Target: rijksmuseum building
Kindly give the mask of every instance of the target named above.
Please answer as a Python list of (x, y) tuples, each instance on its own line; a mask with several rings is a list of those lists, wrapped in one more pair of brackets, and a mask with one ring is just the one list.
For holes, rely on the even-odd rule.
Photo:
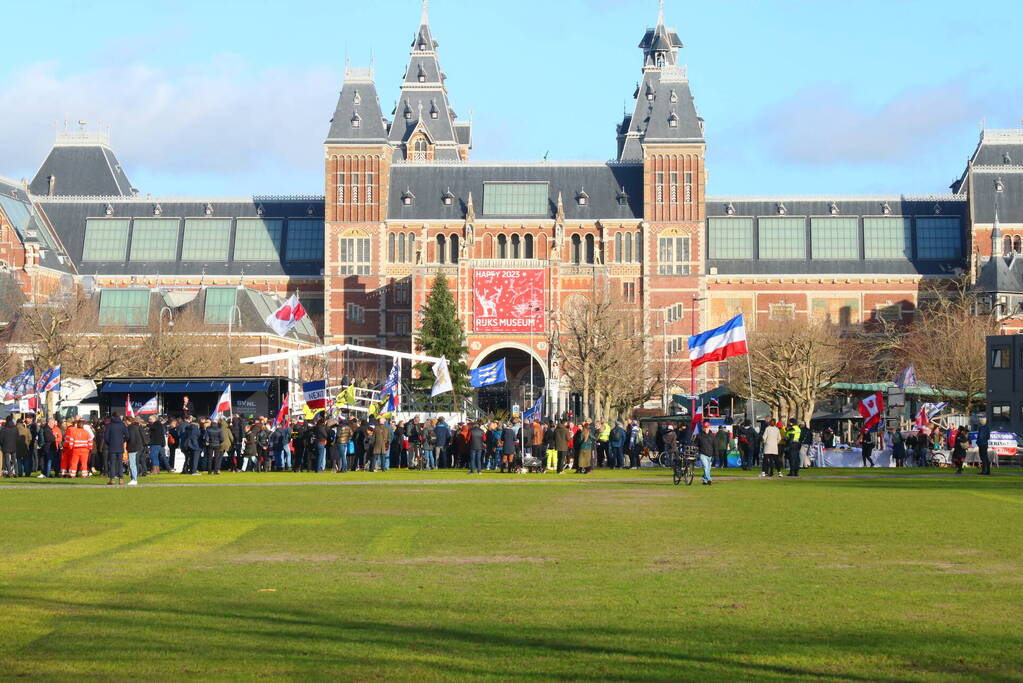
[[(684, 341), (694, 328), (706, 329), (742, 312), (754, 327), (769, 320), (825, 319), (851, 329), (881, 318), (910, 320), (927, 281), (969, 275), (991, 298), (993, 313), (1011, 325), (1023, 299), (1023, 265), (1018, 264), (1023, 234), (1023, 130), (987, 130), (950, 190), (930, 195), (706, 196), (705, 133), (680, 55), (682, 40), (662, 19), (643, 34), (635, 61), (640, 80), (632, 113), (608, 124), (608, 148), (617, 143), (613, 162), (472, 162), (472, 124), (455, 116), (433, 33), (424, 10), (393, 112), (382, 111), (373, 70), (349, 68), (325, 137), (323, 194), (235, 199), (158, 197), (135, 190), (104, 135), (63, 132), (31, 182), (0, 181), (0, 261), (6, 289), (30, 302), (52, 301), (84, 289), (96, 302), (98, 325), (132, 329), (189, 306), (219, 335), (231, 324), (259, 353), (341, 341), (409, 351), (432, 280), (441, 272), (450, 280), (467, 336), (471, 367), (506, 357), (511, 388), (527, 383), (532, 356), (534, 385), (547, 388), (549, 405), (561, 411), (572, 388), (549, 344), (564, 311), (595, 291), (610, 291), (638, 315), (650, 360), (670, 359), (679, 376), (688, 376)], [(278, 300), (297, 291), (313, 321), (284, 339), (275, 337), (261, 321)], [(509, 389), (507, 399), (518, 404), (528, 398)], [(703, 374), (700, 389), (714, 382)]]

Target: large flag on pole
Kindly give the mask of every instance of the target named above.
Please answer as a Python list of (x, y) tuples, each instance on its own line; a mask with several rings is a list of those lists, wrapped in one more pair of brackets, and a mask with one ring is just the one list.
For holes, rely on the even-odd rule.
[(453, 392), (453, 384), (451, 378), (447, 359), (443, 358), (434, 364), (432, 369), (435, 376), (435, 382), (431, 391), (431, 398), (449, 392)]
[(895, 382), (898, 387), (903, 390), (916, 384), (917, 383), (915, 367), (910, 365), (900, 373)]
[(930, 421), (944, 410), (947, 405), (946, 401), (941, 403), (926, 403), (922, 405), (916, 417), (915, 422), (915, 427), (925, 427)]
[(864, 398), (858, 405), (858, 411), (864, 420), (863, 427), (868, 430), (872, 429), (881, 423), (884, 411), (884, 396), (882, 392), (876, 392)]
[(281, 336), (285, 336), (308, 314), (299, 301), (297, 295), (294, 295), (289, 299), (265, 320), (266, 324), (276, 333)]
[(273, 423), (273, 428), (276, 429), (283, 424), (287, 424), (289, 408), (289, 395), (285, 395), (282, 401), (281, 407), (276, 416)]
[(523, 420), (530, 421), (538, 420), (541, 418), (544, 404), (544, 393), (542, 392), (531, 407), (522, 413)]
[(222, 393), (212, 414), (210, 420), (217, 420), (223, 414), (230, 413), (232, 406), (232, 397), (230, 384), (228, 385)]
[(36, 387), (36, 393), (41, 393), (51, 391), (60, 391), (61, 385), (61, 366), (57, 365), (44, 373), (40, 378)]
[(130, 393), (126, 395), (125, 413), (125, 417), (135, 417), (135, 413), (132, 405)]
[(503, 383), (507, 381), (506, 376), (506, 362), (504, 358), (494, 363), (483, 366), (471, 371), (471, 384), (474, 388), (478, 388)]
[(731, 357), (744, 355), (748, 353), (743, 315), (741, 314), (719, 327), (688, 338), (688, 344), (690, 360), (693, 368), (708, 362), (721, 361)]
[(325, 380), (309, 382), (303, 384), (304, 401), (309, 410), (315, 413), (326, 409), (327, 405), (327, 389)]
[(143, 402), (140, 408), (136, 413), (138, 415), (150, 415), (158, 413), (158, 397), (155, 395)]
[(392, 367), (387, 379), (382, 387), (380, 399), (383, 400), (385, 395), (389, 395), (388, 404), (394, 406), (391, 412), (396, 411), (400, 408), (401, 400), (401, 366), (399, 357), (395, 357), (393, 361)]

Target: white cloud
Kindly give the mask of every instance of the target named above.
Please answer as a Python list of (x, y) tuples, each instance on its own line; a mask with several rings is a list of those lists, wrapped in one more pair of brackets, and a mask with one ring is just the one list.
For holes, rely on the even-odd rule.
[(6, 123), (0, 136), (0, 173), (35, 172), (52, 143), (55, 125), (62, 127), (66, 118), (73, 127), (79, 119), (111, 126), (112, 145), (131, 177), (133, 171), (156, 174), (215, 174), (243, 179), (255, 169), (278, 168), (281, 173), (306, 172), (322, 163), (322, 148), (341, 83), (341, 74), (333, 69), (285, 68), (256, 68), (232, 56), (217, 56), (204, 63), (174, 69), (149, 67), (142, 63), (107, 65), (70, 74), (55, 63), (37, 63), (19, 70), (0, 84), (0, 107)]
[(825, 165), (846, 163), (863, 164), (883, 162), (912, 162), (915, 155), (933, 147), (943, 145), (948, 135), (962, 130), (963, 126), (976, 125), (984, 114), (984, 103), (971, 95), (963, 81), (953, 81), (935, 86), (909, 89), (873, 108), (858, 103), (836, 87), (824, 86), (804, 90), (769, 111), (755, 124), (754, 129), (762, 132), (771, 154), (784, 161), (810, 165)]

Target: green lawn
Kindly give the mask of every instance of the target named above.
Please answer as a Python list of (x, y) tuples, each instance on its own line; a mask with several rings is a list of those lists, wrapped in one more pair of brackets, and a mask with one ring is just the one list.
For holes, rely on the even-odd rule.
[[(673, 487), (667, 469), (615, 474), (470, 477), (463, 472), (332, 475), (223, 475), (219, 478), (160, 475), (156, 483), (202, 483), (193, 487), (107, 487), (97, 480), (72, 483), (26, 480), (0, 494), (0, 676), (131, 678), (429, 679), (444, 678), (627, 680), (666, 679), (956, 679), (1023, 680), (1023, 538), (1018, 531), (1023, 505), (1023, 476), (1015, 469), (991, 477), (940, 475), (796, 480), (723, 479), (714, 487)], [(392, 485), (308, 486), (328, 480)], [(269, 482), (300, 484), (265, 487), (206, 485)], [(806, 474), (864, 474), (845, 470)]]

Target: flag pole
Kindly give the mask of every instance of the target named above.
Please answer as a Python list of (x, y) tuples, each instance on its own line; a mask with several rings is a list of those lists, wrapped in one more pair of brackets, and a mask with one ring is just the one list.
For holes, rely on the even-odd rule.
[(755, 419), (755, 415), (753, 409), (753, 404), (754, 398), (753, 394), (752, 373), (750, 357), (748, 350), (746, 354), (748, 374), (749, 392), (749, 398), (747, 404), (747, 419), (752, 424)]

